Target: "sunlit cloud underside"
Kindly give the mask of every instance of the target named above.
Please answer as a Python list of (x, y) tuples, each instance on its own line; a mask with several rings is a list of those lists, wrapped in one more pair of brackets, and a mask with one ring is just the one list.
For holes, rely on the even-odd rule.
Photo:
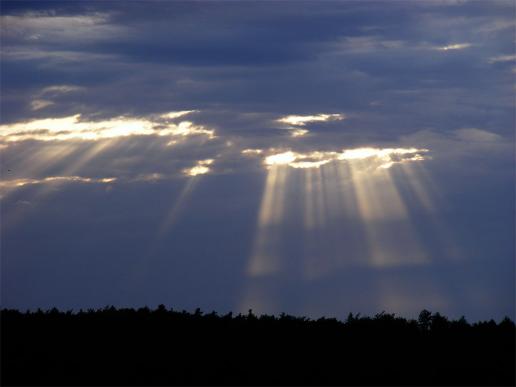
[(206, 160), (201, 160), (197, 161), (196, 165), (191, 168), (187, 168), (183, 170), (183, 174), (190, 176), (194, 176), (206, 174), (210, 172), (210, 168), (208, 167), (215, 161), (212, 159), (204, 159)]
[(81, 120), (81, 114), (59, 118), (49, 118), (10, 124), (0, 125), (0, 141), (11, 142), (28, 140), (49, 141), (63, 141), (75, 139), (84, 140), (98, 140), (136, 135), (181, 136), (203, 135), (211, 139), (215, 137), (215, 131), (193, 123), (189, 121), (183, 121), (176, 123), (171, 121), (193, 112), (192, 111), (166, 113), (153, 119), (143, 118), (119, 117), (101, 121)]
[[(71, 183), (114, 183), (122, 180), (131, 182), (144, 181), (155, 181), (177, 176), (178, 173), (188, 176), (205, 174), (211, 171), (209, 165), (213, 163), (214, 159), (200, 160), (191, 167), (165, 175), (161, 173), (152, 173), (123, 176), (108, 176), (94, 177), (85, 175), (81, 172), (89, 163), (131, 136), (156, 136), (163, 139), (163, 147), (174, 146), (191, 137), (200, 138), (202, 142), (216, 139), (215, 130), (181, 120), (184, 116), (196, 112), (195, 110), (184, 110), (144, 118), (124, 117), (117, 117), (105, 120), (82, 120), (80, 114), (66, 117), (38, 119), (29, 121), (0, 125), (0, 148), (5, 149), (25, 141), (32, 141), (38, 144), (33, 152), (22, 159), (20, 164), (16, 165), (14, 175), (6, 167), (0, 185), (0, 196), (4, 197), (16, 189), (31, 185), (41, 185), (40, 193), (51, 192), (42, 186), (49, 185)], [(59, 174), (40, 177), (46, 171), (66, 159), (68, 160)]]
[(317, 168), (333, 161), (354, 160), (361, 160), (368, 159), (375, 162), (378, 168), (389, 168), (396, 163), (424, 160), (424, 155), (429, 149), (405, 148), (386, 148), (382, 149), (376, 148), (358, 148), (354, 149), (350, 149), (339, 152), (316, 151), (305, 153), (300, 153), (289, 151), (268, 155), (264, 161), (266, 166), (269, 168), (276, 165), (285, 165), (294, 168)]
[(444, 46), (436, 47), (436, 49), (441, 51), (458, 50), (462, 50), (468, 48), (472, 46), (472, 44), (468, 43), (459, 43), (455, 44), (451, 44)]
[(290, 115), (282, 117), (276, 121), (281, 123), (298, 126), (304, 126), (309, 123), (315, 122), (319, 122), (336, 121), (345, 119), (347, 117), (343, 114), (326, 114), (320, 113), (322, 114), (310, 115)]
[(114, 177), (104, 178), (95, 178), (76, 176), (52, 176), (40, 179), (31, 179), (27, 178), (6, 180), (0, 181), (0, 192), (5, 191), (19, 187), (30, 185), (42, 184), (47, 183), (64, 183), (68, 182), (89, 183), (100, 183), (104, 184), (111, 183), (118, 179)]
[[(352, 217), (362, 224), (368, 240), (369, 258), (368, 264), (379, 267), (400, 264), (422, 263), (426, 260), (411, 226), (408, 212), (388, 170), (396, 164), (405, 169), (422, 204), (428, 208), (433, 207), (430, 199), (410, 165), (427, 159), (428, 149), (416, 148), (386, 148), (365, 147), (336, 151), (317, 150), (302, 152), (285, 149), (242, 149), (241, 156), (260, 158), (262, 166), (267, 172), (264, 190), (259, 209), (257, 231), (248, 270), (253, 277), (281, 271), (282, 262), (281, 253), (278, 247), (281, 237), (280, 229), (292, 209), (303, 216), (301, 222), (305, 231), (324, 230), (335, 219), (343, 215)], [(196, 111), (191, 110), (161, 114), (148, 118), (119, 117), (102, 121), (82, 120), (80, 115), (36, 120), (0, 126), (0, 139), (6, 144), (30, 140), (65, 144), (69, 141), (93, 141), (94, 145), (71, 162), (63, 175), (35, 179), (26, 178), (7, 180), (0, 185), (0, 190), (4, 192), (31, 184), (72, 183), (116, 183), (120, 177), (83, 177), (76, 173), (83, 166), (108, 148), (119, 138), (130, 136), (169, 136), (165, 145), (174, 145), (181, 137), (202, 136), (208, 140), (215, 138), (215, 131), (186, 121), (175, 121)], [(157, 235), (163, 235), (174, 223), (196, 184), (196, 177), (212, 172), (215, 158), (197, 160), (194, 164), (179, 171), (184, 176), (188, 177), (179, 200), (172, 202)], [(298, 136), (306, 135), (308, 123), (341, 120), (346, 117), (341, 114), (320, 114), (311, 116), (286, 116), (277, 121), (302, 127)], [(318, 276), (340, 262), (319, 261), (307, 256), (301, 265), (306, 276)], [(45, 157), (53, 159), (69, 155), (74, 149), (55, 147)], [(131, 178), (138, 181), (156, 181), (168, 177), (160, 173), (152, 173)], [(286, 204), (287, 195), (293, 191), (300, 193), (301, 202), (296, 210), (295, 203)], [(386, 221), (397, 221), (396, 233), (385, 227)], [(316, 251), (314, 246), (306, 248), (307, 252)], [(405, 253), (401, 254), (398, 246), (404, 246)]]

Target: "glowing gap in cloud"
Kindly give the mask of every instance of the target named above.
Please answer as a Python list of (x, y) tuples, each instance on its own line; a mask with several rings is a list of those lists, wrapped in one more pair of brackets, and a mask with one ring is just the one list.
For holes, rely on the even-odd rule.
[(195, 176), (209, 173), (211, 169), (208, 167), (215, 161), (212, 159), (207, 159), (205, 160), (201, 160), (197, 161), (197, 163), (194, 167), (185, 169), (183, 171), (184, 174), (190, 176)]
[(175, 119), (191, 113), (198, 112), (198, 110), (187, 110), (183, 111), (171, 112), (163, 114), (159, 117), (166, 119)]
[(292, 125), (300, 126), (304, 126), (308, 123), (313, 122), (321, 122), (341, 120), (345, 119), (347, 117), (343, 114), (318, 114), (316, 115), (309, 115), (305, 116), (297, 115), (291, 115), (283, 117), (277, 120), (278, 122), (287, 124)]
[(436, 47), (435, 49), (440, 51), (459, 50), (465, 49), (470, 47), (473, 45), (469, 43), (461, 43), (459, 44), (452, 44), (444, 46)]
[(68, 183), (72, 182), (83, 183), (88, 183), (107, 184), (113, 182), (118, 179), (114, 177), (102, 178), (93, 178), (77, 176), (52, 176), (41, 179), (37, 179), (25, 178), (8, 180), (0, 181), (0, 193), (4, 193), (13, 189), (19, 188), (28, 185), (52, 183)]
[(241, 151), (242, 154), (248, 156), (254, 156), (259, 155), (263, 153), (263, 150), (261, 149), (245, 149)]
[[(263, 160), (268, 169), (258, 216), (256, 233), (247, 268), (248, 275), (252, 277), (274, 275), (285, 267), (281, 244), (284, 220), (291, 219), (292, 214), (301, 214), (304, 227), (302, 246), (312, 252), (301, 258), (299, 264), (307, 278), (315, 278), (328, 273), (339, 266), (351, 264), (367, 265), (379, 268), (392, 266), (422, 264), (427, 263), (428, 259), (407, 208), (389, 169), (393, 164), (398, 163), (411, 172), (412, 183), (421, 191), (420, 196), (425, 200), (423, 208), (432, 211), (432, 199), (420, 183), (417, 175), (409, 169), (413, 161), (425, 160), (426, 149), (408, 148), (358, 148), (334, 152), (316, 152), (301, 153), (290, 151), (269, 154)], [(339, 217), (354, 217), (360, 227), (366, 245), (363, 258), (357, 261), (351, 258), (317, 256), (317, 246), (321, 243), (334, 243), (339, 233), (331, 227)], [(295, 192), (302, 202), (287, 202), (288, 192)]]
[(181, 112), (173, 112), (160, 116), (160, 119), (154, 120), (143, 118), (118, 117), (103, 121), (81, 121), (81, 114), (60, 118), (48, 118), (19, 123), (0, 125), (0, 141), (11, 142), (28, 140), (51, 141), (64, 141), (73, 139), (84, 140), (97, 140), (138, 135), (178, 136), (183, 137), (197, 135), (205, 136), (211, 139), (215, 138), (215, 131), (188, 121), (182, 121), (178, 123), (173, 123), (166, 120), (180, 117), (192, 111), (183, 111)]
[(386, 169), (397, 163), (401, 163), (409, 161), (419, 161), (425, 159), (424, 153), (428, 152), (428, 149), (409, 148), (358, 148), (354, 149), (350, 149), (340, 152), (312, 151), (314, 152), (300, 153), (289, 151), (272, 154), (264, 158), (264, 164), (269, 168), (275, 165), (283, 165), (295, 168), (318, 168), (333, 161), (354, 160), (361, 160), (368, 159), (373, 162), (372, 166), (376, 168)]
[(305, 129), (295, 129), (290, 132), (291, 137), (300, 137), (304, 136), (309, 133), (309, 130)]

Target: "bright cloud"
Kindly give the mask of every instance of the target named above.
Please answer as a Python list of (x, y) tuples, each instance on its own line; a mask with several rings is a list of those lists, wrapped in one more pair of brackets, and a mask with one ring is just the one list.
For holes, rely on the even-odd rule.
[(283, 117), (277, 120), (279, 122), (299, 126), (303, 126), (311, 122), (322, 122), (329, 121), (342, 120), (347, 117), (343, 114), (319, 114), (315, 115), (309, 115), (305, 116), (297, 115), (291, 115)]
[(488, 62), (491, 64), (502, 62), (511, 62), (516, 61), (516, 55), (502, 55), (500, 56), (492, 57), (488, 59)]
[(3, 194), (8, 191), (25, 186), (30, 185), (52, 183), (88, 183), (107, 184), (113, 182), (118, 179), (114, 177), (102, 178), (95, 178), (76, 176), (51, 176), (40, 179), (25, 178), (17, 179), (6, 180), (0, 181), (0, 194)]
[(191, 113), (198, 112), (197, 110), (184, 110), (186, 111), (169, 112), (161, 115), (160, 117), (166, 119), (175, 119)]
[(269, 155), (264, 159), (264, 163), (268, 168), (275, 165), (285, 165), (294, 168), (317, 168), (333, 161), (354, 160), (363, 160), (368, 159), (376, 162), (378, 168), (389, 168), (394, 164), (409, 161), (419, 161), (425, 159), (424, 155), (429, 149), (405, 148), (357, 148), (345, 150), (341, 152), (332, 152), (316, 151), (304, 153), (300, 153), (289, 151)]
[(183, 171), (184, 174), (190, 176), (195, 176), (209, 173), (211, 169), (208, 167), (215, 161), (212, 159), (207, 159), (205, 160), (201, 160), (197, 161), (197, 163), (194, 167), (185, 169)]
[(261, 149), (245, 149), (240, 152), (244, 155), (250, 156), (254, 156), (259, 155), (263, 153), (263, 150)]
[[(74, 139), (85, 140), (97, 140), (135, 135), (177, 136), (182, 137), (196, 135), (206, 136), (210, 139), (215, 138), (215, 131), (193, 123), (189, 121), (184, 121), (176, 123), (158, 121), (142, 118), (118, 117), (103, 121), (81, 121), (81, 114), (60, 118), (48, 118), (13, 124), (0, 125), (0, 140), (7, 142), (30, 140), (49, 141), (62, 141)], [(168, 113), (161, 117), (176, 118), (189, 112), (176, 112)]]
[(300, 137), (304, 136), (309, 133), (309, 130), (303, 129), (295, 129), (290, 132), (290, 133), (292, 137)]
[(460, 50), (468, 48), (472, 46), (472, 44), (468, 43), (462, 43), (458, 44), (452, 44), (444, 46), (436, 47), (436, 49), (441, 51), (456, 50)]

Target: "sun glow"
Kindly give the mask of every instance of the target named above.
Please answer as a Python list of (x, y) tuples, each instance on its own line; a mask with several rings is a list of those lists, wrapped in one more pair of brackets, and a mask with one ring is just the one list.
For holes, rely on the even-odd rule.
[(291, 151), (287, 151), (287, 152), (276, 154), (271, 155), (266, 157), (265, 160), (265, 164), (269, 166), (276, 165), (288, 165), (294, 161), (296, 160), (296, 155), (295, 153)]

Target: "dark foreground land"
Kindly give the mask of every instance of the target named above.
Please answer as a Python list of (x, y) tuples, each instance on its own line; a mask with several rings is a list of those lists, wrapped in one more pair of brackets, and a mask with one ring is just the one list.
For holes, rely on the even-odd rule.
[(168, 311), (161, 305), (155, 312), (145, 308), (136, 310), (108, 308), (77, 313), (53, 311), (26, 313), (10, 310), (1, 310), (1, 385), (318, 385), (515, 385), (515, 324), (507, 318), (498, 324), (493, 321), (470, 324), (463, 320), (451, 321), (440, 315), (423, 311), (418, 320), (408, 320), (384, 313), (371, 318), (350, 315), (345, 323), (332, 319), (312, 320), (287, 316), (224, 315)]

